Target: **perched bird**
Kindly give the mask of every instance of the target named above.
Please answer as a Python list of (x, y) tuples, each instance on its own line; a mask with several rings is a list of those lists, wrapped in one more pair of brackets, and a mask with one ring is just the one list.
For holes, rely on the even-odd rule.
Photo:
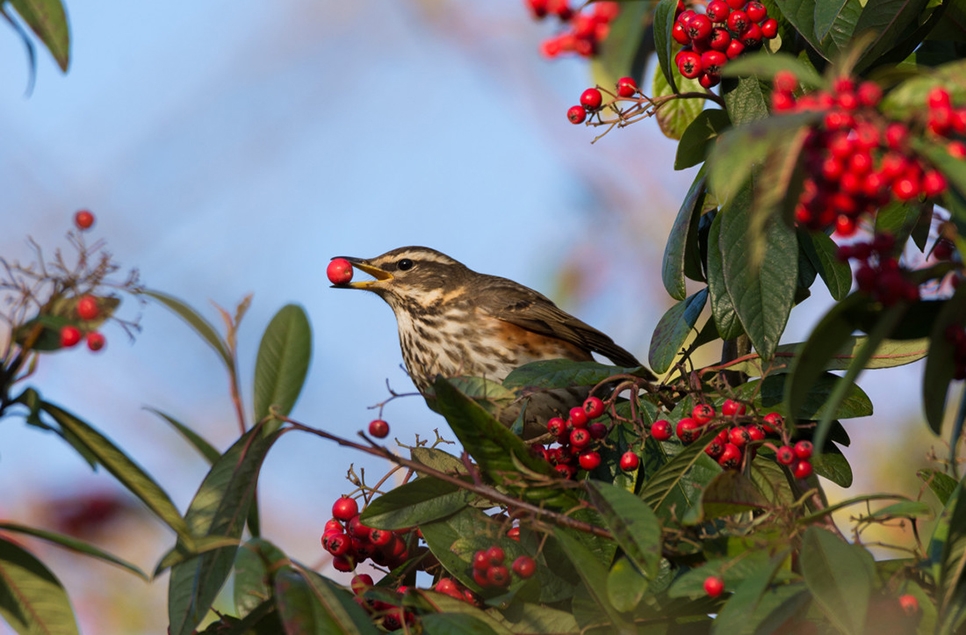
[[(395, 249), (372, 259), (344, 257), (354, 267), (372, 276), (373, 280), (351, 282), (334, 286), (338, 288), (362, 289), (378, 294), (392, 309), (396, 317), (403, 359), (408, 372), (419, 391), (425, 395), (438, 374), (446, 377), (471, 376), (501, 381), (514, 369), (529, 362), (562, 358), (578, 361), (591, 361), (595, 351), (621, 366), (638, 368), (641, 364), (633, 355), (613, 342), (610, 337), (562, 310), (544, 295), (508, 279), (475, 272), (459, 262), (433, 249), (412, 246)], [(586, 394), (585, 390), (554, 395), (539, 402), (533, 396), (526, 412), (527, 420), (546, 419), (581, 403)], [(508, 424), (513, 422), (514, 413), (499, 417)]]

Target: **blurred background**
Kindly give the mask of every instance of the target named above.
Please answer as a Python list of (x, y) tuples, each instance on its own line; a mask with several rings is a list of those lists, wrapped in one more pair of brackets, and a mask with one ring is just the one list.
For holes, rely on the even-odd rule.
[[(311, 369), (294, 418), (348, 436), (366, 427), (388, 388), (408, 393), (392, 312), (374, 295), (329, 289), (324, 268), (333, 255), (372, 256), (410, 243), (435, 247), (479, 271), (501, 275), (539, 289), (646, 360), (651, 331), (670, 303), (659, 278), (664, 241), (693, 173), (672, 171), (674, 145), (648, 120), (592, 143), (595, 130), (569, 124), (564, 113), (591, 82), (586, 63), (577, 59), (545, 60), (538, 53), (539, 42), (553, 33), (552, 24), (532, 22), (521, 0), (400, 2), (308, 0), (263, 3), (220, 0), (151, 2), (67, 1), (72, 37), (71, 71), (62, 76), (45, 49), (39, 48), (35, 89), (27, 97), (28, 65), (22, 42), (11, 28), (0, 28), (0, 253), (7, 260), (33, 260), (28, 235), (50, 254), (65, 241), (75, 210), (88, 207), (98, 216), (94, 231), (123, 266), (138, 268), (146, 286), (180, 297), (220, 325), (213, 303), (232, 310), (245, 295), (255, 294), (238, 341), (247, 403), (259, 336), (277, 309), (296, 302), (309, 312), (314, 334)], [(133, 342), (118, 328), (107, 328), (108, 348), (97, 355), (80, 348), (44, 357), (32, 382), (44, 396), (85, 418), (124, 448), (186, 508), (207, 470), (205, 462), (166, 424), (143, 408), (156, 407), (187, 423), (222, 450), (237, 436), (226, 376), (213, 351), (166, 309), (126, 302), (119, 313), (144, 327)], [(151, 570), (175, 538), (102, 472), (94, 473), (59, 440), (8, 418), (0, 426), (0, 518), (75, 533)], [(351, 461), (375, 483), (388, 467), (314, 438), (287, 434), (271, 451), (261, 473), (263, 534), (303, 563), (326, 566), (319, 538), (334, 499), (353, 488), (344, 480)], [(876, 490), (919, 491), (909, 466), (923, 464), (929, 447), (942, 445), (927, 435), (919, 411), (920, 366), (868, 373), (862, 382), (881, 414), (849, 424), (857, 483), (838, 497)], [(66, 585), (86, 633), (162, 633), (167, 579), (146, 584), (119, 570), (28, 541)], [(408, 444), (446, 426), (418, 397), (395, 400), (383, 411), (395, 438)], [(800, 341), (830, 303), (816, 284), (816, 293), (794, 316), (784, 341)]]

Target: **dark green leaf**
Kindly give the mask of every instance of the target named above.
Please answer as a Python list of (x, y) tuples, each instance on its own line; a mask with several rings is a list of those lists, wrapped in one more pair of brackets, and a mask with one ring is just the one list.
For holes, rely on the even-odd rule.
[(650, 580), (635, 566), (631, 562), (625, 555), (621, 555), (612, 566), (607, 577), (607, 597), (611, 604), (620, 612), (630, 611), (637, 607), (647, 591)]
[(660, 522), (652, 510), (632, 493), (606, 482), (587, 480), (586, 485), (591, 501), (624, 553), (643, 575), (649, 580), (656, 578), (662, 556), (661, 551), (662, 538)]
[(233, 367), (232, 357), (227, 344), (211, 324), (191, 307), (178, 299), (160, 292), (144, 289), (143, 294), (159, 302), (185, 321), (217, 352), (228, 370)]
[(76, 635), (78, 631), (75, 618), (66, 592), (60, 582), (46, 566), (26, 550), (0, 536), (0, 615), (19, 635)]
[(675, 171), (688, 168), (703, 162), (706, 156), (706, 149), (711, 141), (732, 125), (726, 111), (719, 109), (708, 109), (700, 112), (684, 132), (678, 145), (674, 166)]
[(836, 446), (826, 443), (821, 453), (813, 456), (811, 461), (816, 474), (825, 478), (843, 488), (851, 487), (853, 480), (853, 475), (851, 467), (846, 458)]
[(513, 370), (505, 379), (503, 383), (504, 387), (517, 388), (527, 387), (534, 388), (564, 388), (574, 386), (593, 386), (614, 375), (628, 373), (633, 374), (641, 369), (616, 367), (595, 362), (577, 362), (564, 359), (555, 359), (528, 363)]
[(833, 299), (839, 301), (846, 297), (851, 288), (852, 280), (852, 272), (848, 264), (836, 258), (837, 246), (831, 238), (824, 233), (799, 230), (798, 235), (799, 244), (810, 262), (825, 283)]
[[(302, 307), (290, 304), (278, 311), (266, 329), (260, 344), (255, 368), (254, 389), (254, 406), (255, 422), (261, 421), (269, 416), (271, 409), (284, 416), (288, 415), (298, 398), (305, 380), (311, 355), (312, 337), (308, 319)], [(265, 427), (265, 434), (274, 431), (280, 424), (276, 422)]]
[(789, 71), (793, 73), (800, 83), (809, 88), (821, 88), (825, 83), (821, 77), (812, 66), (793, 56), (785, 53), (771, 54), (763, 51), (755, 53), (743, 55), (727, 64), (722, 70), (722, 77), (747, 77), (754, 76), (761, 80), (771, 80), (778, 71)]
[(848, 544), (824, 529), (813, 526), (806, 530), (800, 556), (802, 571), (805, 581), (817, 604), (831, 622), (844, 633), (858, 635), (863, 633), (875, 577), (874, 560), (871, 554), (860, 546)]
[(288, 560), (285, 554), (269, 542), (259, 538), (253, 538), (240, 547), (237, 552), (234, 564), (233, 592), (234, 604), (238, 615), (243, 617), (247, 615), (272, 597), (272, 574)]
[(815, 37), (820, 43), (820, 50), (827, 59), (838, 56), (848, 47), (861, 13), (863, 5), (859, 0), (828, 0), (815, 3)]
[[(199, 488), (185, 516), (185, 520), (193, 535), (224, 537), (238, 539), (241, 535), (254, 496), (259, 469), (268, 451), (283, 432), (279, 430), (263, 436), (261, 426), (256, 426), (239, 438), (212, 467)], [(172, 635), (189, 635), (210, 610), (211, 605), (231, 571), (237, 550), (237, 545), (214, 549), (192, 557), (172, 567), (169, 582), (169, 599), (168, 612)], [(181, 547), (191, 552), (190, 544)]]
[(77, 553), (91, 557), (112, 564), (129, 571), (144, 579), (149, 580), (148, 576), (138, 567), (93, 545), (69, 536), (15, 523), (5, 522), (0, 522), (0, 530), (20, 533), (33, 536), (52, 543)]
[(700, 252), (698, 244), (698, 226), (706, 191), (705, 187), (704, 166), (702, 166), (690, 188), (678, 213), (667, 240), (662, 263), (662, 279), (666, 290), (671, 297), (678, 300), (684, 300), (686, 296), (686, 276), (696, 280), (703, 280)]
[(922, 469), (917, 472), (917, 476), (926, 484), (927, 484), (936, 496), (941, 504), (945, 506), (958, 484), (957, 480), (946, 474), (933, 469)]
[[(818, 52), (824, 54), (820, 41), (816, 36), (815, 24), (816, 20), (817, 4), (825, 4), (812, 0), (774, 0), (784, 17), (792, 24), (799, 35), (803, 38)], [(843, 0), (837, 0), (837, 5)]]
[(696, 524), (701, 521), (728, 516), (765, 507), (767, 503), (752, 480), (738, 472), (729, 470), (720, 473), (713, 478), (704, 489), (700, 498), (700, 505), (692, 508), (686, 520), (687, 524)]
[(704, 447), (715, 437), (716, 431), (704, 435), (700, 439), (685, 447), (669, 461), (652, 474), (640, 490), (640, 496), (658, 515), (666, 523), (680, 523), (689, 510), (699, 504), (704, 487), (721, 471), (720, 466), (704, 452)]
[(190, 538), (188, 527), (166, 492), (139, 466), (108, 439), (89, 425), (72, 414), (48, 402), (43, 402), (42, 408), (91, 452), (104, 467), (130, 491), (148, 506), (155, 514), (185, 540)]
[[(788, 556), (786, 552), (775, 554), (769, 561), (743, 580), (735, 589), (734, 593), (722, 608), (713, 624), (712, 635), (752, 635), (758, 625), (768, 615), (757, 611), (778, 569)], [(750, 619), (753, 615), (759, 619)]]
[(426, 615), (422, 618), (423, 632), (427, 635), (496, 635), (496, 632), (485, 623), (473, 615), (457, 613), (433, 613)]
[(48, 49), (62, 71), (66, 73), (70, 60), (70, 34), (66, 14), (61, 0), (10, 0), (10, 3)]
[(415, 526), (421, 523), (430, 522), (450, 515), (464, 508), (472, 496), (469, 491), (429, 476), (424, 476), (392, 490), (372, 500), (361, 515), (361, 520), (368, 526), (383, 529), (401, 529)]
[(615, 607), (611, 604), (606, 592), (608, 571), (604, 564), (575, 537), (571, 535), (570, 530), (560, 529), (554, 533), (558, 543), (578, 573), (595, 604), (606, 614), (611, 623), (611, 632), (620, 633), (627, 633), (634, 632), (631, 627), (622, 617)]
[[(953, 379), (956, 365), (955, 348), (947, 338), (946, 333), (950, 326), (960, 328), (966, 321), (966, 285), (960, 285), (948, 303), (943, 307), (933, 325), (922, 385), (923, 405), (926, 421), (935, 434), (940, 435), (945, 412), (949, 385)], [(955, 448), (956, 444), (954, 440), (950, 445)]]
[(455, 514), (433, 522), (420, 524), (420, 529), (429, 549), (445, 569), (463, 584), (472, 588), (478, 588), (471, 575), (472, 566), (470, 553), (463, 558), (451, 548), (456, 542), (468, 536), (491, 536), (498, 535), (501, 525), (482, 512), (472, 507), (468, 507)]
[(744, 330), (762, 358), (768, 361), (773, 356), (793, 305), (797, 279), (798, 249), (794, 230), (779, 220), (773, 218), (760, 235), (754, 235), (751, 228), (756, 224), (751, 207), (750, 192), (745, 188), (723, 209), (718, 247), (721, 251), (724, 281)]
[(466, 468), (458, 458), (437, 448), (419, 447), (412, 447), (410, 453), (412, 459), (428, 467), (444, 473), (453, 474), (466, 474)]
[(882, 522), (897, 518), (922, 519), (928, 520), (933, 518), (934, 514), (932, 508), (926, 503), (919, 501), (904, 501), (892, 504), (876, 510), (867, 516), (863, 516), (863, 520), (867, 518)]
[(706, 288), (700, 290), (684, 301), (677, 303), (665, 313), (657, 325), (653, 334), (649, 354), (649, 362), (651, 367), (656, 373), (661, 374), (667, 371), (682, 348), (703, 310), (707, 300), (708, 292)]
[(742, 326), (735, 309), (734, 303), (727, 289), (724, 277), (723, 264), (723, 254), (719, 246), (722, 214), (716, 214), (708, 235), (708, 286), (711, 302), (712, 313), (719, 338), (726, 340), (734, 339), (743, 334)]
[(276, 604), (286, 635), (327, 635), (331, 634), (350, 635), (375, 635), (379, 632), (363, 609), (356, 604), (348, 593), (314, 572), (295, 566), (284, 566), (275, 574), (274, 587)]
[(752, 77), (750, 78), (742, 78), (737, 81), (730, 79), (723, 83), (722, 94), (726, 104), (728, 114), (734, 126), (740, 126), (769, 117), (768, 89), (758, 78)]
[[(739, 387), (738, 395), (746, 399), (750, 399), (756, 407), (764, 410), (777, 412), (785, 417), (791, 416), (787, 404), (783, 401), (788, 374), (773, 374), (762, 380), (752, 380)], [(823, 416), (827, 413), (829, 397), (840, 379), (837, 375), (824, 372), (807, 384), (799, 398), (795, 419), (814, 420)], [(835, 419), (843, 419), (869, 416), (874, 412), (871, 400), (859, 386), (853, 384), (845, 398), (834, 412)]]
[(677, 92), (672, 58), (673, 42), (671, 33), (676, 17), (677, 0), (659, 0), (654, 10), (654, 31), (655, 47), (661, 72), (665, 79), (665, 82), (669, 83), (673, 91)]
[(963, 481), (960, 481), (950, 496), (936, 524), (927, 550), (929, 570), (937, 584), (937, 603), (941, 615), (947, 614), (955, 608), (951, 605), (966, 583), (963, 570), (966, 565), (966, 499), (963, 495)]
[(966, 99), (966, 60), (960, 59), (930, 70), (918, 73), (905, 81), (887, 94), (881, 105), (882, 112), (891, 119), (906, 120), (915, 113), (924, 111), (927, 106), (927, 95), (933, 88), (942, 87), (950, 93), (953, 103), (960, 104)]
[(144, 408), (146, 409), (169, 423), (206, 459), (209, 464), (213, 463), (222, 455), (218, 450), (190, 428), (163, 412), (150, 407)]

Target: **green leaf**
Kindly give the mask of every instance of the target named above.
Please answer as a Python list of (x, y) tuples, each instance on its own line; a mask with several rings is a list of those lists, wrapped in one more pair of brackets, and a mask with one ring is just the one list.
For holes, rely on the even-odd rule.
[(42, 539), (77, 553), (91, 557), (125, 569), (146, 580), (150, 579), (140, 568), (91, 544), (69, 536), (15, 523), (0, 521), (0, 531), (16, 532)]
[(767, 503), (752, 480), (739, 472), (729, 470), (718, 474), (705, 487), (700, 498), (700, 505), (692, 508), (691, 513), (686, 519), (689, 524), (696, 524), (701, 521), (724, 517), (766, 507)]
[(396, 530), (415, 526), (421, 523), (430, 522), (450, 515), (463, 509), (471, 498), (471, 492), (449, 483), (429, 476), (425, 476), (395, 488), (372, 500), (361, 515), (361, 519), (367, 526), (379, 528)]
[(862, 517), (863, 520), (868, 519), (879, 522), (883, 522), (897, 518), (922, 519), (928, 520), (933, 518), (934, 514), (932, 508), (927, 504), (920, 501), (903, 501), (901, 502), (892, 504), (876, 510), (867, 516)]
[(606, 482), (589, 480), (585, 482), (591, 502), (599, 513), (625, 555), (648, 580), (656, 578), (659, 571), (661, 557), (662, 534), (660, 522), (652, 510), (631, 492)]
[(848, 544), (824, 529), (813, 526), (806, 530), (800, 555), (800, 561), (805, 582), (817, 604), (831, 623), (845, 633), (859, 635), (863, 633), (875, 576), (874, 560), (871, 554), (860, 546)]
[(209, 465), (215, 462), (222, 455), (218, 450), (190, 428), (163, 412), (150, 407), (144, 408), (166, 421), (174, 427), (207, 461)]
[(949, 616), (950, 612), (959, 608), (953, 606), (954, 599), (961, 593), (966, 581), (964, 570), (966, 566), (966, 499), (963, 495), (963, 481), (960, 481), (948, 500), (937, 522), (927, 549), (929, 569), (937, 586), (936, 598), (940, 616)]
[(917, 74), (901, 83), (884, 97), (880, 107), (883, 113), (890, 119), (904, 120), (917, 113), (923, 112), (927, 107), (927, 95), (933, 88), (941, 87), (948, 91), (954, 103), (961, 104), (966, 98), (966, 60), (959, 59), (933, 69), (919, 68)]
[(718, 213), (714, 218), (708, 234), (707, 259), (708, 275), (708, 289), (710, 294), (712, 314), (719, 338), (726, 340), (734, 339), (743, 334), (742, 326), (736, 312), (733, 299), (729, 293), (724, 279), (723, 260), (723, 253), (719, 246), (722, 218), (722, 214)]
[(705, 168), (702, 166), (690, 188), (679, 211), (667, 240), (662, 263), (662, 280), (669, 295), (676, 300), (684, 300), (686, 296), (686, 276), (696, 280), (704, 280), (698, 238), (698, 227), (706, 192), (705, 183)]
[(917, 473), (918, 478), (928, 485), (938, 499), (941, 504), (945, 506), (958, 485), (958, 481), (946, 474), (933, 469), (920, 469)]
[(780, 71), (791, 71), (802, 85), (812, 89), (823, 87), (826, 83), (812, 66), (789, 54), (783, 53), (773, 54), (762, 51), (755, 53), (742, 55), (734, 60), (729, 60), (728, 64), (722, 68), (722, 77), (749, 77), (754, 76), (761, 80), (771, 80)]
[(730, 119), (735, 127), (736, 127), (769, 117), (769, 100), (767, 96), (770, 92), (767, 87), (757, 78), (742, 78), (736, 81), (730, 79), (722, 84), (722, 93)]
[(922, 16), (930, 0), (884, 0), (873, 3), (867, 3), (854, 28), (856, 34), (871, 32), (876, 34), (863, 53), (856, 70), (861, 71), (877, 62), (882, 56), (895, 47), (902, 44), (902, 36), (917, 27)]
[(721, 251), (724, 281), (744, 330), (762, 358), (768, 360), (773, 356), (793, 305), (798, 273), (798, 249), (794, 230), (779, 220), (773, 219), (760, 235), (749, 235), (756, 224), (751, 207), (750, 190), (744, 189), (720, 212), (721, 222), (718, 247)]
[(68, 432), (88, 449), (109, 472), (183, 539), (190, 539), (188, 527), (166, 492), (138, 465), (108, 439), (88, 424), (70, 413), (46, 401), (40, 406)]
[(893, 201), (878, 210), (875, 217), (875, 234), (888, 233), (893, 235), (897, 245), (904, 245), (925, 212), (931, 221), (931, 205), (924, 204), (917, 201), (903, 202)]
[(379, 632), (363, 609), (356, 604), (348, 593), (316, 573), (297, 566), (284, 566), (276, 573), (274, 583), (275, 601), (286, 635), (327, 635), (331, 634), (350, 635), (375, 635)]
[[(757, 614), (756, 610), (761, 603), (777, 571), (788, 556), (787, 552), (782, 552), (773, 556), (769, 561), (743, 580), (735, 589), (734, 593), (723, 606), (712, 626), (712, 635), (730, 635), (753, 634), (758, 623), (768, 615)], [(748, 619), (756, 615), (759, 619)]]
[(819, 51), (828, 59), (838, 56), (848, 47), (861, 13), (863, 5), (860, 0), (827, 0), (815, 3), (815, 17), (814, 21), (815, 37), (819, 42), (820, 46)]
[(255, 538), (247, 542), (238, 549), (234, 562), (233, 593), (234, 604), (238, 615), (244, 617), (272, 598), (273, 574), (288, 560), (284, 553), (267, 540)]
[(797, 233), (799, 244), (811, 264), (825, 283), (833, 299), (839, 301), (845, 298), (851, 289), (852, 279), (851, 269), (847, 263), (838, 259), (836, 255), (837, 245), (830, 237), (821, 232), (811, 232), (800, 230)]
[[(922, 384), (923, 407), (926, 420), (933, 432), (940, 435), (946, 407), (949, 386), (954, 377), (956, 365), (955, 348), (947, 338), (946, 332), (949, 327), (960, 328), (966, 321), (966, 288), (962, 284), (941, 310), (933, 324)], [(951, 440), (950, 445), (955, 449), (957, 440)]]
[(75, 618), (66, 592), (60, 582), (49, 569), (29, 552), (0, 536), (0, 616), (20, 635), (76, 635), (78, 631)]
[(829, 443), (825, 443), (822, 452), (815, 455), (811, 460), (815, 474), (823, 477), (843, 488), (851, 487), (853, 480), (853, 473), (847, 459), (837, 447)]
[(422, 617), (423, 633), (427, 635), (496, 635), (496, 631), (473, 614), (448, 613), (432, 613)]
[(433, 522), (421, 523), (419, 527), (430, 550), (446, 570), (463, 584), (472, 588), (478, 588), (471, 575), (472, 565), (470, 558), (471, 554), (463, 558), (452, 549), (453, 545), (465, 536), (493, 536), (499, 533), (500, 525), (478, 509), (467, 507), (457, 513)]
[(410, 449), (411, 458), (416, 461), (428, 467), (447, 474), (465, 474), (467, 471), (460, 459), (437, 448), (419, 447), (414, 447)]
[(637, 607), (647, 591), (650, 581), (626, 556), (621, 555), (611, 567), (607, 577), (607, 596), (612, 605), (620, 612), (630, 611)]
[[(662, 103), (656, 110), (655, 115), (659, 126), (664, 135), (671, 139), (681, 139), (685, 131), (692, 123), (704, 108), (705, 100), (701, 98), (672, 98)], [(652, 98), (656, 100), (678, 94), (668, 82), (664, 75), (656, 72), (653, 77), (652, 88)], [(681, 93), (703, 93), (702, 89), (696, 80), (683, 78), (678, 74), (674, 79)]]
[[(240, 538), (255, 492), (259, 470), (268, 451), (284, 431), (280, 430), (263, 436), (261, 426), (256, 426), (239, 438), (211, 468), (192, 501), (184, 518), (193, 536)], [(172, 635), (189, 635), (207, 614), (215, 598), (231, 571), (237, 549), (236, 545), (218, 548), (190, 558), (172, 567), (169, 582), (169, 598), (168, 613)], [(190, 552), (191, 548), (189, 543), (179, 547)]]
[(10, 3), (48, 49), (62, 71), (67, 72), (70, 60), (70, 33), (66, 14), (61, 0), (10, 0)]
[[(740, 386), (737, 391), (739, 397), (751, 401), (757, 409), (776, 412), (785, 417), (791, 416), (787, 404), (784, 400), (788, 375), (782, 373), (770, 375), (763, 380), (752, 380)], [(814, 420), (824, 416), (828, 412), (830, 396), (841, 378), (831, 373), (822, 373), (806, 386), (796, 403), (798, 407), (794, 419)], [(848, 392), (833, 413), (835, 419), (843, 419), (870, 416), (873, 412), (873, 404), (867, 395), (859, 386), (852, 384)]]
[(712, 140), (730, 127), (731, 122), (726, 112), (720, 109), (708, 109), (700, 112), (687, 128), (682, 135), (677, 149), (674, 166), (674, 170), (681, 170), (701, 163), (705, 160), (707, 148)]
[[(299, 306), (290, 304), (279, 310), (268, 325), (260, 343), (255, 369), (254, 388), (254, 406), (255, 422), (261, 421), (270, 415), (271, 409), (283, 416), (287, 416), (297, 400), (302, 389), (310, 361), (312, 342), (311, 328), (304, 310)], [(280, 422), (265, 426), (265, 434), (276, 430)]]
[(677, 0), (659, 0), (654, 10), (654, 30), (655, 48), (660, 68), (665, 82), (671, 86), (673, 92), (677, 92), (672, 56), (673, 39), (671, 34), (676, 17)]
[(227, 344), (211, 324), (191, 307), (178, 299), (158, 291), (144, 290), (142, 293), (162, 304), (191, 326), (218, 354), (227, 369), (231, 370), (233, 366), (233, 360)]
[(608, 572), (604, 564), (599, 561), (579, 540), (571, 535), (569, 530), (561, 529), (554, 534), (560, 546), (578, 573), (594, 603), (606, 614), (611, 623), (611, 632), (618, 633), (637, 633), (633, 626), (625, 621), (617, 610), (610, 602), (606, 592)]
[(666, 523), (680, 523), (690, 509), (699, 504), (704, 487), (721, 471), (721, 467), (703, 451), (716, 434), (716, 430), (706, 434), (690, 445), (685, 447), (652, 475), (640, 490), (640, 496), (658, 515)]
[(512, 370), (504, 380), (503, 385), (510, 388), (520, 388), (524, 387), (549, 389), (579, 386), (593, 386), (614, 375), (621, 374), (636, 374), (641, 368), (623, 368), (592, 362), (579, 362), (563, 359), (554, 359), (529, 363)]
[(653, 334), (649, 351), (649, 363), (654, 372), (661, 374), (667, 371), (680, 351), (696, 323), (705, 306), (709, 291), (705, 288), (700, 290), (684, 301), (677, 303), (668, 310), (658, 323)]

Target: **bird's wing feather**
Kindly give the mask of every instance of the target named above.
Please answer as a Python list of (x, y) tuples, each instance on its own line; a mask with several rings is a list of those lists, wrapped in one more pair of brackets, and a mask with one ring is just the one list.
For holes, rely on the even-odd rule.
[(642, 365), (633, 355), (616, 344), (610, 337), (557, 307), (550, 299), (533, 290), (503, 278), (492, 277), (481, 291), (480, 306), (499, 308), (490, 309), (492, 316), (533, 332), (561, 339), (586, 350), (602, 354), (616, 364), (626, 367), (636, 367)]

